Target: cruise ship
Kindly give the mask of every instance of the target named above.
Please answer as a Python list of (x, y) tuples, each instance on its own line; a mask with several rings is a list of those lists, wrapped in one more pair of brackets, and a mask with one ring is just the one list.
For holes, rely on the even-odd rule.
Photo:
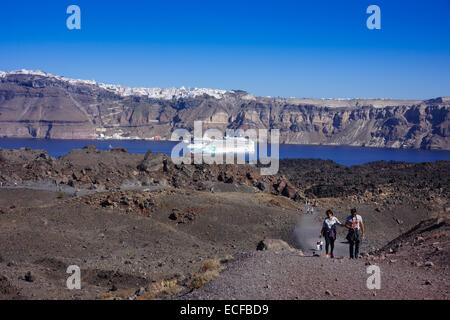
[(247, 153), (251, 154), (256, 152), (256, 145), (254, 141), (248, 138), (244, 137), (225, 137), (222, 139), (211, 139), (207, 137), (200, 139), (195, 139), (192, 141), (187, 142), (187, 148), (189, 151), (194, 153), (197, 152), (213, 154), (221, 154), (231, 153), (242, 154)]

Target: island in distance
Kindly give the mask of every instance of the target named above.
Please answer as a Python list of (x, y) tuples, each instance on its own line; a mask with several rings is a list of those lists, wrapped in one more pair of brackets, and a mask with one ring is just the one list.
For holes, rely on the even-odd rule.
[(280, 129), (280, 143), (326, 145), (342, 145), (376, 147), (436, 149), (450, 150), (450, 98), (443, 97), (425, 100), (359, 99), (312, 99), (257, 97), (241, 90), (185, 89), (132, 88), (81, 80), (75, 80), (38, 71), (22, 71), (0, 72), (0, 137), (67, 139), (169, 139), (174, 129), (181, 128), (192, 130), (194, 121), (201, 120), (204, 128), (233, 129)]

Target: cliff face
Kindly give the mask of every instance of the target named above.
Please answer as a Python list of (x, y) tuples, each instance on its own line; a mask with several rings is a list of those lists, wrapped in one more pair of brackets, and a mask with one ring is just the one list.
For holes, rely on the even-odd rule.
[(204, 128), (233, 129), (263, 128), (280, 130), (281, 143), (343, 145), (401, 148), (450, 149), (450, 101), (447, 97), (424, 101), (407, 101), (374, 99), (358, 100), (332, 100), (264, 98), (254, 97), (242, 91), (228, 91), (214, 97), (207, 94), (202, 95), (158, 98), (142, 95), (124, 95), (94, 83), (82, 82), (72, 82), (44, 75), (28, 74), (7, 74), (0, 78), (0, 137), (29, 137), (63, 139), (95, 139), (103, 136), (119, 138), (139, 137), (144, 138), (160, 137), (168, 140), (175, 128), (192, 129), (194, 120), (203, 120)]

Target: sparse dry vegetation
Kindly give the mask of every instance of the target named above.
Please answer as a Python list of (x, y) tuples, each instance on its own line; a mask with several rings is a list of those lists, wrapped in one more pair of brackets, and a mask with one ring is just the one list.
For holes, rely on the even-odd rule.
[(152, 283), (148, 285), (144, 292), (143, 292), (138, 295), (135, 290), (121, 290), (110, 292), (100, 294), (98, 298), (102, 300), (122, 300), (126, 299), (147, 300), (157, 299), (166, 296), (171, 296), (181, 291), (183, 287), (178, 284), (178, 280), (176, 278), (172, 279), (162, 279), (156, 282)]
[(202, 265), (198, 272), (192, 275), (192, 279), (190, 285), (191, 289), (197, 289), (203, 286), (210, 281), (219, 276), (220, 271), (221, 271), (225, 268), (221, 263), (220, 259), (207, 259)]
[(169, 280), (161, 280), (156, 282), (149, 285), (146, 290), (142, 295), (137, 298), (137, 300), (146, 300), (157, 299), (164, 296), (171, 296), (178, 293), (182, 290), (182, 286), (179, 285), (177, 279), (171, 279)]
[(103, 300), (122, 300), (127, 299), (134, 294), (134, 291), (130, 289), (131, 290), (120, 290), (102, 293), (98, 296), (98, 299)]

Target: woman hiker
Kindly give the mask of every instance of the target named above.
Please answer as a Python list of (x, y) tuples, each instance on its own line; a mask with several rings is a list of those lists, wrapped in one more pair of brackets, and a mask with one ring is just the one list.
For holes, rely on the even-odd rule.
[(325, 239), (326, 247), (325, 245), (326, 253), (326, 257), (329, 258), (329, 257), (334, 258), (333, 252), (334, 250), (334, 245), (336, 238), (336, 225), (342, 225), (340, 221), (336, 218), (331, 210), (327, 210), (326, 213), (326, 217), (323, 223), (321, 231), (319, 235), (319, 238), (323, 235)]

